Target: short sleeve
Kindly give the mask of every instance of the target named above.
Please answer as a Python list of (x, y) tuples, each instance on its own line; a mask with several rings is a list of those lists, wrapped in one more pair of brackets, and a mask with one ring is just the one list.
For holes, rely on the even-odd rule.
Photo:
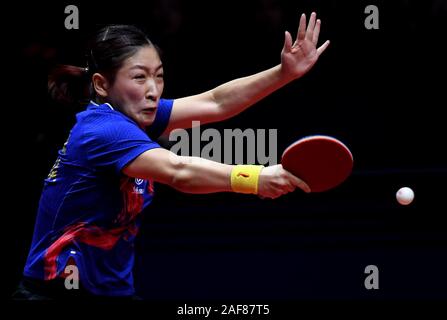
[(155, 119), (151, 126), (148, 127), (146, 131), (149, 136), (153, 139), (157, 139), (164, 132), (168, 125), (170, 117), (172, 110), (174, 100), (168, 99), (160, 99)]
[(84, 144), (86, 154), (90, 165), (95, 168), (112, 168), (118, 173), (129, 163), (144, 152), (156, 148), (160, 148), (159, 144), (151, 140), (146, 133), (133, 122), (120, 119), (120, 121), (110, 121), (86, 133), (86, 138)]

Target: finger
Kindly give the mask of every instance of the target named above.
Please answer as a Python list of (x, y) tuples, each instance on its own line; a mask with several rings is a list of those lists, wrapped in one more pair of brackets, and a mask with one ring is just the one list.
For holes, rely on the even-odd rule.
[(296, 40), (297, 42), (305, 39), (306, 29), (306, 17), (304, 13), (303, 13), (300, 18), (299, 26)]
[(271, 198), (274, 199), (276, 199), (282, 196), (283, 194), (283, 192), (279, 191), (277, 191), (273, 194), (272, 194)]
[(290, 52), (292, 47), (292, 38), (291, 34), (287, 31), (285, 31), (285, 35), (284, 50), (286, 52)]
[(317, 49), (317, 53), (319, 57), (324, 51), (325, 51), (328, 46), (329, 46), (330, 42), (328, 39), (326, 42)]
[(292, 192), (295, 191), (296, 187), (292, 182), (289, 182), (288, 185), (288, 189), (287, 187), (288, 192)]
[(320, 31), (321, 25), (321, 21), (319, 18), (316, 22), (316, 24), (314, 30), (312, 41), (315, 46), (317, 45)]
[(290, 192), (293, 192), (294, 191), (296, 187), (291, 183), (286, 183), (288, 184), (285, 184), (281, 190), (282, 195), (283, 194), (286, 194)]
[(302, 190), (307, 193), (310, 193), (311, 192), (311, 188), (302, 180), (300, 180), (300, 181), (297, 187), (298, 187)]
[(278, 197), (278, 195), (276, 191), (275, 190), (271, 190), (271, 191), (268, 195), (264, 196), (264, 199), (274, 199)]
[(290, 175), (290, 180), (293, 184), (294, 185), (299, 188), (303, 190), (303, 191), (307, 193), (311, 192), (311, 190), (309, 186), (302, 180), (295, 176), (291, 174)]
[(310, 40), (314, 39), (313, 38), (313, 35), (315, 26), (316, 18), (316, 13), (314, 12), (312, 12), (310, 16), (309, 23), (307, 27), (306, 34), (306, 38)]
[(286, 185), (282, 185), (284, 186), (279, 186), (273, 189), (272, 196), (274, 198), (276, 198), (284, 195), (288, 193), (289, 193), (289, 187)]
[(283, 194), (286, 194), (294, 191), (296, 187), (292, 184), (290, 183), (284, 191)]
[(287, 191), (290, 192), (294, 192), (296, 188), (294, 185), (290, 185)]
[(286, 193), (295, 191), (296, 187), (295, 182), (292, 180), (295, 179), (299, 180), (299, 179), (289, 172), (287, 170), (283, 169), (281, 175), (283, 180), (281, 184), (280, 189), (286, 192)]
[(304, 191), (304, 192), (309, 193), (311, 192), (311, 188), (302, 180), (301, 179), (297, 187)]

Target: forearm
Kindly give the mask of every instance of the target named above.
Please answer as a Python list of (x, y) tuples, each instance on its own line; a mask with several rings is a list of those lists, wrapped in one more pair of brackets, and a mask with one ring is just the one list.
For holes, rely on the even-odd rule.
[(179, 162), (176, 166), (176, 171), (171, 182), (171, 186), (180, 191), (187, 193), (203, 193), (226, 192), (232, 191), (230, 177), (233, 166), (216, 162), (202, 158), (178, 156), (175, 160)]
[(233, 80), (217, 87), (211, 91), (214, 99), (225, 119), (231, 117), (241, 112), (291, 81), (291, 79), (287, 79), (281, 72), (281, 65), (277, 65), (277, 66), (253, 75)]
[(262, 197), (275, 198), (283, 194), (294, 191), (297, 186), (307, 192), (311, 191), (306, 183), (283, 169), (281, 165), (267, 167), (252, 165), (227, 165), (196, 157), (180, 157), (180, 164), (172, 181), (171, 186), (182, 192), (191, 193), (235, 192), (249, 194), (257, 194)]
[(193, 121), (200, 121), (201, 124), (205, 124), (224, 120), (236, 115), (281, 87), (293, 80), (282, 69), (281, 64), (269, 69), (253, 75), (233, 80), (200, 94), (177, 99), (175, 100), (168, 126), (165, 130), (164, 134), (170, 133), (173, 130), (179, 128), (190, 128)]
[(189, 193), (204, 193), (227, 192), (249, 193), (272, 198), (291, 191), (296, 187), (304, 188), (303, 182), (284, 170), (281, 165), (272, 166), (265, 169), (261, 166), (247, 165), (240, 165), (234, 166), (196, 157), (179, 156), (167, 150), (160, 148), (155, 148), (142, 153), (124, 168), (122, 172), (129, 177), (153, 180), (170, 186), (182, 192)]

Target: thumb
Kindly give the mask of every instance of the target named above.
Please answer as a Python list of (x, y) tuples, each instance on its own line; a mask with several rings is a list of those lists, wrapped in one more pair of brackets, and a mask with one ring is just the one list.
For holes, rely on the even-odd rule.
[(284, 49), (286, 52), (290, 52), (292, 48), (292, 39), (291, 34), (287, 31), (285, 31), (285, 36)]

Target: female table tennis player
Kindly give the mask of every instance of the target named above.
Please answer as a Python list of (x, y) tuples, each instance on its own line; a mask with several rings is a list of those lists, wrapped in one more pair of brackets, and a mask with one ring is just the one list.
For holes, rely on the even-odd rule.
[[(321, 21), (312, 13), (306, 28), (306, 16), (302, 14), (295, 43), (286, 31), (280, 64), (257, 74), (231, 81), (204, 93), (173, 100), (161, 99), (164, 85), (163, 68), (158, 51), (144, 33), (132, 26), (108, 26), (99, 31), (88, 51), (87, 67), (61, 66), (49, 77), (49, 91), (56, 100), (73, 99), (73, 80), (78, 84), (85, 82), (90, 101), (85, 110), (77, 114), (77, 121), (72, 130), (45, 182), (39, 205), (33, 239), (24, 270), (24, 277), (13, 297), (20, 299), (53, 299), (67, 297), (108, 297), (131, 298), (134, 294), (132, 271), (134, 258), (133, 242), (138, 231), (140, 212), (152, 201), (154, 181), (168, 185), (182, 192), (193, 193), (234, 192), (255, 194), (265, 198), (276, 198), (297, 188), (309, 192), (308, 185), (278, 165), (266, 167), (250, 165), (229, 165), (193, 157), (178, 156), (159, 146), (154, 139), (177, 128), (189, 128), (193, 120), (205, 123), (221, 121), (236, 115), (287, 83), (304, 75), (316, 62), (328, 45), (328, 40), (317, 49)], [(75, 265), (79, 272), (80, 290), (66, 290), (63, 279), (67, 265)]]

